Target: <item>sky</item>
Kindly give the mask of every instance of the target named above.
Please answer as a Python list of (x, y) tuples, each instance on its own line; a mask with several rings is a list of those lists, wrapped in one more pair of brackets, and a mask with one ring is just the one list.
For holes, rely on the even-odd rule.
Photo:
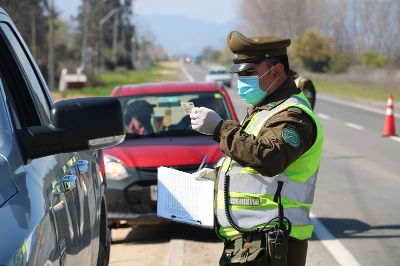
[[(216, 23), (224, 23), (238, 17), (237, 12), (237, 8), (240, 0), (134, 0), (133, 5), (135, 13), (142, 15), (180, 15), (207, 22)], [(61, 13), (62, 18), (68, 18), (71, 16), (76, 14), (78, 6), (79, 6), (82, 0), (54, 0), (56, 6)]]

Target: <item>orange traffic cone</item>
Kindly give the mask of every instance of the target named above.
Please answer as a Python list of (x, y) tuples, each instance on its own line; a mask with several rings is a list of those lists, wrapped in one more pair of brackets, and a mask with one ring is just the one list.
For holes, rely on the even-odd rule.
[(383, 136), (385, 137), (388, 136), (396, 136), (395, 123), (394, 111), (393, 104), (393, 95), (389, 95), (387, 104), (385, 121), (384, 128)]

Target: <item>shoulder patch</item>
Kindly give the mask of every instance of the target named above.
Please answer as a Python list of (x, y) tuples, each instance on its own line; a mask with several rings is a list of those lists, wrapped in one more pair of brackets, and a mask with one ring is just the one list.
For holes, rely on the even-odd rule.
[(298, 148), (300, 144), (300, 138), (297, 132), (294, 128), (290, 127), (284, 127), (282, 131), (282, 137), (284, 141), (295, 148)]

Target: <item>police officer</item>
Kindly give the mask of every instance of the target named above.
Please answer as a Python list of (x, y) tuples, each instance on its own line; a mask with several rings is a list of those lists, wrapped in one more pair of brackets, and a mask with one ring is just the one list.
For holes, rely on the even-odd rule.
[[(306, 240), (312, 236), (313, 226), (310, 222), (309, 215), (312, 204), (317, 175), (322, 153), (323, 134), (320, 123), (303, 93), (296, 86), (292, 78), (288, 78), (289, 70), (287, 48), (291, 43), (289, 39), (274, 37), (258, 37), (248, 38), (235, 30), (228, 35), (227, 43), (234, 56), (231, 72), (238, 74), (238, 93), (244, 102), (251, 105), (243, 122), (224, 120), (214, 111), (203, 107), (194, 107), (190, 115), (192, 129), (207, 135), (212, 135), (215, 141), (219, 142), (221, 149), (226, 156), (222, 166), (217, 169), (217, 173), (212, 169), (204, 169), (194, 174), (195, 178), (206, 178), (215, 180), (216, 186), (215, 212), (216, 218), (216, 233), (225, 241), (225, 249), (232, 248), (230, 255), (225, 252), (220, 261), (221, 266), (229, 264), (229, 259), (237, 255), (237, 248), (243, 248), (242, 239), (248, 237), (246, 230), (255, 231), (273, 227), (268, 222), (281, 215), (279, 206), (283, 206), (283, 214), (292, 224), (286, 252), (288, 265), (305, 265), (308, 244)], [(253, 251), (251, 244), (247, 244), (247, 252), (242, 252), (241, 256), (250, 256)]]
[(289, 71), (289, 75), (294, 81), (297, 87), (302, 90), (304, 94), (309, 102), (312, 108), (314, 109), (316, 98), (316, 92), (315, 87), (312, 81), (311, 80), (300, 75), (296, 72), (294, 70), (290, 69)]

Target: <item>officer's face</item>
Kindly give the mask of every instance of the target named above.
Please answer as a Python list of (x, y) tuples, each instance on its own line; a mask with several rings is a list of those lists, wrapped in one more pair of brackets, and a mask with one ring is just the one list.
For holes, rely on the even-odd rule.
[[(258, 76), (259, 78), (259, 86), (262, 90), (266, 91), (268, 88), (272, 89), (270, 85), (274, 82), (274, 78), (276, 75), (275, 70), (275, 66), (265, 60), (260, 63), (249, 69), (238, 73), (239, 76)], [(271, 93), (270, 91), (267, 92)]]

